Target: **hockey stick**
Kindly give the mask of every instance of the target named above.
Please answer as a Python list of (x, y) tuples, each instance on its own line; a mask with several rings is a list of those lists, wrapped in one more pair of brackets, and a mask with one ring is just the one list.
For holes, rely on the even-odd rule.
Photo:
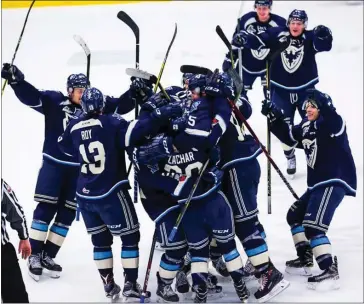
[[(255, 140), (260, 146), (270, 163), (274, 168), (285, 184), (289, 190), (296, 200), (299, 200), (299, 198), (279, 168), (271, 157), (269, 153), (265, 147), (260, 141), (251, 127), (245, 118), (236, 106), (234, 102), (230, 100), (228, 100), (231, 107), (232, 107), (233, 111), (244, 124), (247, 128)], [(232, 47), (230, 43), (227, 39), (221, 28), (217, 25), (216, 30), (218, 34), (230, 51), (232, 50)], [(234, 83), (236, 87), (240, 85), (240, 87), (242, 83), (241, 78), (239, 82), (240, 83), (235, 83), (236, 79), (236, 76), (235, 79), (233, 78)]]
[[(139, 70), (139, 66), (140, 46), (140, 33), (138, 25), (136, 24), (130, 16), (123, 11), (119, 11), (117, 15), (117, 18), (123, 22), (133, 31), (136, 40), (136, 44), (135, 63), (135, 68)], [(137, 103), (135, 99), (135, 120), (138, 116), (138, 111), (139, 111)]]
[[(238, 59), (239, 75), (242, 81), (243, 81), (242, 61), (242, 51), (240, 46), (238, 49)], [(244, 1), (241, 1), (240, 10), (239, 8), (239, 13), (237, 21), (237, 31), (239, 34), (240, 30), (240, 18), (242, 14), (243, 11)]]
[[(91, 56), (91, 52), (89, 48), (86, 43), (82, 37), (78, 35), (74, 35), (73, 37), (76, 42), (81, 46), (85, 53), (87, 58), (87, 65), (86, 74), (88, 82), (89, 84), (90, 82), (90, 68)], [(76, 216), (76, 221), (79, 221), (80, 217), (80, 210), (78, 205), (77, 203)]]
[[(272, 197), (271, 176), (271, 165), (268, 159), (267, 166), (267, 198), (268, 210), (268, 214), (272, 213), (271, 201)], [(267, 94), (266, 98), (270, 101), (270, 84), (269, 86), (270, 80), (269, 70), (270, 64), (268, 59), (266, 62), (266, 82), (267, 80), (266, 86), (267, 90)], [(271, 134), (270, 127), (269, 118), (267, 118), (267, 146), (269, 155), (271, 155)]]
[(182, 209), (170, 234), (168, 238), (169, 241), (172, 242), (177, 232), (179, 226), (182, 220), (185, 213), (186, 213), (187, 209), (189, 206), (193, 196), (195, 192), (203, 174), (209, 163), (209, 159), (208, 159), (203, 166), (196, 181), (193, 185), (190, 193), (187, 199), (185, 204), (182, 207)]
[[(133, 31), (136, 40), (135, 67), (137, 69), (139, 69), (140, 44), (140, 33), (139, 28), (138, 26), (128, 14), (123, 11), (119, 11), (117, 15), (117, 18), (123, 22)], [(134, 203), (137, 203), (138, 190), (138, 186), (137, 177), (135, 170), (134, 171)], [(134, 99), (135, 109), (135, 119), (137, 119), (139, 110), (136, 98)], [(132, 163), (130, 162), (127, 173), (128, 177), (131, 171)]]
[[(28, 10), (24, 23), (20, 36), (18, 40), (11, 63), (11, 66), (13, 66), (14, 61), (19, 47), (22, 39), (29, 15), (32, 8), (36, 0), (33, 0)], [(3, 85), (1, 95), (3, 96), (4, 91), (7, 83), (7, 81), (6, 79)]]
[(177, 25), (175, 22), (175, 28), (173, 36), (171, 41), (169, 45), (163, 61), (159, 74), (157, 80), (156, 85), (154, 89), (154, 93), (156, 93), (156, 91), (162, 76), (166, 62), (171, 48), (174, 42), (177, 32)]
[(91, 56), (91, 52), (89, 48), (86, 43), (81, 36), (78, 35), (74, 35), (73, 37), (76, 42), (81, 46), (85, 53), (87, 58), (87, 64), (86, 75), (89, 82), (90, 84), (90, 68)]
[(152, 242), (149, 257), (147, 266), (146, 271), (142, 292), (142, 294), (140, 298), (140, 303), (144, 303), (149, 279), (150, 274), (152, 265), (155, 248), (157, 237), (157, 232), (156, 228), (155, 228), (152, 240)]

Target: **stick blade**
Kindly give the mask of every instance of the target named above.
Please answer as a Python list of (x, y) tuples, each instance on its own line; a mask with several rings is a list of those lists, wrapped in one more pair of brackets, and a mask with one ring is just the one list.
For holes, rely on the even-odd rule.
[(123, 22), (131, 28), (136, 38), (137, 42), (138, 44), (139, 42), (139, 28), (137, 24), (134, 21), (128, 14), (123, 11), (119, 11), (117, 15), (117, 18)]
[(208, 75), (208, 76), (212, 74), (213, 72), (209, 69), (204, 67), (192, 65), (183, 65), (180, 67), (180, 71), (183, 73), (190, 73), (197, 74)]
[(126, 74), (132, 77), (140, 78), (145, 79), (150, 81), (154, 84), (156, 83), (157, 79), (158, 78), (154, 75), (142, 70), (133, 68), (127, 68), (126, 70)]
[(84, 51), (87, 56), (90, 56), (91, 52), (89, 48), (86, 43), (82, 37), (78, 35), (74, 35), (73, 37), (76, 42), (82, 47)]

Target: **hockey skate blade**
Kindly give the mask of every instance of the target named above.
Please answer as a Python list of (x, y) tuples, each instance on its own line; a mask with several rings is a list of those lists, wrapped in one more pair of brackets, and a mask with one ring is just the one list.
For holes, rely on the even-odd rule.
[(61, 272), (59, 271), (55, 271), (49, 270), (45, 268), (43, 270), (44, 274), (45, 274), (51, 278), (54, 279), (59, 279), (60, 277)]
[(291, 179), (289, 180), (294, 180), (295, 178), (295, 174), (287, 174), (287, 176)]
[[(126, 303), (140, 303), (140, 298), (132, 297), (128, 297), (122, 296), (121, 301), (121, 302)], [(144, 303), (150, 303), (150, 298), (145, 297), (144, 299)]]
[(312, 267), (306, 267), (296, 268), (286, 266), (285, 272), (291, 275), (304, 276), (311, 276), (312, 274)]
[(279, 294), (284, 290), (289, 287), (290, 283), (290, 282), (284, 279), (282, 279), (268, 294), (263, 297), (259, 299), (257, 299), (259, 303), (263, 303), (268, 301), (273, 298)]
[(110, 296), (110, 301), (111, 303), (115, 303), (118, 302), (120, 295), (121, 294), (117, 294), (113, 295), (111, 298)]
[(313, 290), (320, 291), (325, 291), (336, 290), (340, 288), (339, 276), (338, 278), (338, 276), (333, 279), (325, 280), (321, 282), (317, 282), (313, 283), (314, 282), (308, 282), (307, 284), (307, 288)]
[(29, 275), (34, 281), (39, 282), (40, 278), (41, 275), (37, 275), (32, 273), (29, 271), (28, 272)]

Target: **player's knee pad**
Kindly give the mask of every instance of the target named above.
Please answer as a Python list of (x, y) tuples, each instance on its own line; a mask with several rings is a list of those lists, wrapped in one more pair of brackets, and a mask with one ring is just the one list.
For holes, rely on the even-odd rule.
[(57, 222), (67, 226), (71, 226), (72, 223), (75, 219), (76, 213), (76, 209), (72, 209), (68, 207), (64, 206), (63, 206), (58, 209), (55, 220)]
[(45, 203), (42, 202), (38, 203), (34, 211), (33, 215), (33, 219), (39, 221), (49, 224), (52, 220), (57, 211), (57, 205), (55, 204)]
[(258, 231), (256, 224), (256, 222), (257, 218), (255, 217), (244, 221), (236, 221), (235, 224), (235, 233), (241, 242), (245, 241), (243, 240), (245, 239), (251, 235), (252, 235)]
[(88, 230), (91, 235), (92, 233), (91, 239), (92, 243), (94, 246), (95, 247), (110, 247), (113, 243), (113, 237), (109, 230), (107, 229), (100, 229), (93, 232)]
[(135, 246), (137, 247), (140, 241), (140, 234), (139, 230), (136, 231), (130, 234), (127, 234), (123, 235), (120, 237), (122, 241), (122, 246), (129, 247)]
[(301, 208), (298, 208), (296, 204), (298, 203), (296, 202), (292, 204), (288, 211), (286, 216), (286, 220), (289, 226), (292, 227), (296, 225), (301, 225), (302, 223), (303, 217)]

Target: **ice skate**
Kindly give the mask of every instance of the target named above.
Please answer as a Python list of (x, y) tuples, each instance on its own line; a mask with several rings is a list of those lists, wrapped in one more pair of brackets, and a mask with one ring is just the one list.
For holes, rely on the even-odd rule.
[(156, 294), (158, 297), (157, 302), (161, 303), (178, 302), (179, 302), (179, 298), (178, 296), (173, 290), (171, 286), (173, 280), (165, 280), (161, 278), (160, 279), (159, 272), (157, 272), (157, 277), (158, 285)]
[(116, 302), (119, 298), (121, 289), (119, 285), (118, 285), (112, 280), (113, 281), (109, 283), (104, 285), (105, 294), (107, 298), (111, 299), (112, 304), (113, 303)]
[(51, 278), (59, 278), (62, 271), (62, 267), (58, 264), (55, 263), (53, 259), (49, 256), (48, 256), (46, 252), (43, 252), (42, 254), (41, 263), (42, 267), (48, 270), (50, 274)]
[(243, 278), (242, 278), (238, 281), (234, 281), (234, 287), (239, 298), (242, 303), (247, 303), (247, 301), (250, 295), (250, 293), (246, 286)]
[(224, 296), (223, 291), (222, 293), (223, 289), (222, 286), (218, 285), (218, 281), (217, 277), (210, 273), (208, 273), (207, 283), (208, 297), (210, 299), (215, 299), (220, 298)]
[(28, 272), (30, 276), (31, 277), (37, 282), (39, 281), (40, 277), (42, 274), (43, 268), (41, 264), (41, 255), (39, 254), (33, 254), (29, 256), (28, 261)]
[[(123, 297), (122, 301), (132, 303), (130, 302), (139, 303), (140, 301), (141, 296), (142, 298), (142, 291), (141, 287), (137, 282), (133, 282), (127, 281), (124, 285), (123, 291), (122, 293)], [(143, 294), (144, 300), (144, 302), (150, 302), (150, 298), (151, 294), (148, 290), (144, 296)]]
[(305, 253), (305, 254), (301, 259), (300, 257), (296, 259), (287, 261), (286, 263), (286, 267), (285, 272), (286, 272), (293, 275), (310, 276), (312, 275), (312, 267), (314, 266), (313, 261), (313, 256), (312, 249), (308, 248)]
[(271, 263), (269, 268), (261, 274), (261, 276), (259, 280), (260, 286), (257, 292), (254, 294), (256, 299), (261, 303), (268, 301), (280, 293), (290, 285), (290, 283), (284, 279), (283, 274), (276, 269)]
[(333, 259), (333, 264), (328, 268), (318, 275), (309, 277), (308, 279), (308, 283), (307, 287), (314, 290), (318, 289), (323, 290), (333, 290), (341, 288), (339, 282), (338, 263), (336, 255)]
[(247, 259), (247, 261), (244, 267), (244, 273), (243, 278), (245, 282), (250, 282), (248, 281), (256, 280), (258, 279), (260, 275), (259, 272), (257, 272), (255, 268), (249, 259)]
[(208, 292), (206, 284), (200, 284), (202, 285), (197, 285), (193, 287), (194, 295), (194, 303), (206, 303), (207, 298), (207, 294)]

